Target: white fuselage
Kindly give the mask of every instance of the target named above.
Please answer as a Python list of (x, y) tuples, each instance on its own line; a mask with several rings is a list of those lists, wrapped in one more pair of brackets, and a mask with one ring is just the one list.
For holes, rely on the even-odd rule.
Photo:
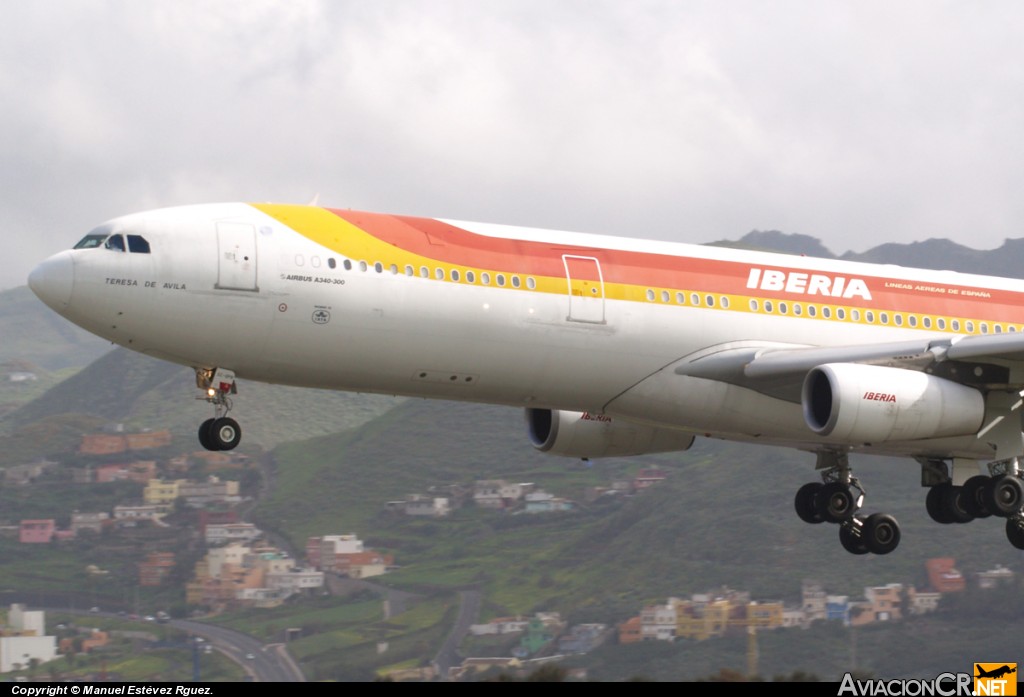
[[(143, 254), (98, 247), (65, 251), (43, 263), (32, 276), (33, 289), (52, 307), (87, 330), (133, 350), (193, 367), (228, 367), (241, 378), (282, 384), (603, 413), (668, 429), (811, 448), (829, 441), (809, 431), (798, 403), (729, 382), (677, 374), (671, 368), (687, 357), (744, 347), (843, 346), (977, 333), (1019, 331), (1013, 312), (1016, 296), (1024, 297), (1024, 284), (1008, 280), (655, 242), (450, 222), (469, 242), (436, 237), (430, 230), (399, 229), (419, 246), (347, 232), (319, 209), (222, 204), (170, 209), (116, 219), (99, 230), (143, 237), (151, 250)], [(973, 433), (930, 443), (890, 443), (864, 451), (985, 456)], [(532, 261), (517, 268), (517, 257), (502, 250), (521, 248)], [(658, 268), (647, 272), (645, 258), (656, 260)], [(693, 266), (675, 272), (674, 260)]]

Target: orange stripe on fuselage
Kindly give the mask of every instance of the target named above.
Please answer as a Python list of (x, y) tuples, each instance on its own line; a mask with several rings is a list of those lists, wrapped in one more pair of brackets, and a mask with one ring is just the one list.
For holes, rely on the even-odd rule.
[[(554, 240), (550, 243), (478, 234), (441, 220), (334, 209), (321, 209), (395, 251), (395, 257), (411, 254), (443, 264), (555, 279), (565, 279), (564, 254), (598, 258), (609, 299), (641, 299), (646, 288), (684, 290), (784, 301), (948, 317), (1017, 324), (1024, 320), (1024, 293), (994, 288), (918, 281), (864, 274), (864, 269), (836, 270), (817, 270), (750, 261), (716, 259), (575, 245)], [(773, 271), (863, 280), (872, 298), (846, 297), (747, 287), (751, 268)], [(313, 240), (321, 236), (281, 214), (290, 206), (257, 206)], [(348, 250), (344, 238), (336, 238), (329, 247), (355, 260), (363, 257), (357, 250)], [(614, 285), (637, 288), (638, 292), (618, 297)], [(765, 262), (779, 261), (780, 255), (765, 255)]]

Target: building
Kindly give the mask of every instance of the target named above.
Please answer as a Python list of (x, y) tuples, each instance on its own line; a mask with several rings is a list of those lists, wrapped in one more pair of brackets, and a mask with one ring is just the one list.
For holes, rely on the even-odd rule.
[(275, 607), (291, 596), (302, 591), (322, 588), (324, 580), (323, 573), (310, 569), (297, 568), (293, 559), (283, 552), (271, 547), (253, 549), (237, 543), (209, 551), (205, 559), (197, 563), (195, 578), (186, 587), (187, 602), (217, 609), (247, 606), (264, 607)]
[(991, 589), (996, 588), (1002, 585), (1011, 585), (1014, 579), (1014, 572), (1003, 566), (997, 566), (997, 568), (977, 573), (978, 584), (980, 589)]
[(131, 450), (143, 450), (157, 448), (170, 445), (171, 441), (171, 431), (163, 430), (149, 432), (129, 434), (119, 433), (105, 433), (84, 435), (78, 453), (89, 455), (109, 455), (121, 453)]
[(182, 482), (179, 487), (178, 495), (184, 499), (187, 506), (200, 507), (219, 502), (236, 502), (240, 501), (239, 488), (239, 482), (235, 480), (222, 480), (215, 476), (210, 476), (206, 482)]
[(213, 546), (228, 544), (233, 542), (246, 543), (253, 541), (262, 535), (262, 531), (251, 523), (223, 523), (221, 524), (208, 524), (205, 528), (205, 539), (208, 545)]
[(851, 614), (850, 625), (859, 626), (875, 622), (902, 620), (904, 599), (904, 586), (898, 583), (886, 584), (888, 585), (865, 588), (865, 602), (851, 604)]
[(838, 621), (842, 622), (844, 626), (848, 626), (850, 622), (850, 603), (847, 595), (828, 595), (826, 601), (826, 619), (830, 621)]
[(963, 592), (966, 587), (965, 578), (955, 566), (955, 560), (951, 558), (934, 558), (927, 560), (926, 565), (930, 585), (932, 590), (941, 593)]
[(642, 619), (640, 616), (636, 616), (618, 625), (618, 639), (620, 644), (626, 644), (637, 643), (643, 641), (643, 630)]
[(385, 574), (390, 566), (394, 564), (393, 555), (383, 554), (371, 551), (357, 553), (336, 555), (336, 562), (333, 570), (338, 573), (356, 579), (361, 579)]
[(34, 662), (43, 663), (56, 658), (56, 638), (45, 634), (45, 613), (41, 611), (28, 611), (22, 604), (14, 604), (9, 608), (7, 625), (0, 634), (0, 674), (26, 668)]
[(827, 617), (827, 595), (823, 587), (819, 582), (810, 580), (804, 580), (801, 588), (802, 608), (807, 626), (814, 621), (819, 620), (825, 620)]
[(53, 540), (56, 528), (54, 519), (27, 519), (21, 521), (19, 535), (19, 542), (27, 544), (44, 544), (49, 543)]
[(525, 507), (523, 512), (528, 514), (554, 512), (574, 511), (575, 505), (572, 501), (562, 498), (558, 498), (548, 492), (542, 491), (534, 491), (525, 495)]
[(105, 512), (88, 512), (84, 513), (75, 511), (71, 516), (71, 521), (70, 525), (71, 531), (76, 536), (82, 532), (87, 531), (96, 534), (101, 534), (105, 526), (111, 524), (111, 518), (109, 513)]
[(171, 512), (172, 506), (165, 504), (150, 504), (148, 505), (121, 505), (115, 506), (113, 513), (114, 518), (118, 525), (123, 527), (127, 526), (131, 526), (143, 521), (150, 521), (155, 523), (159, 523), (162, 517)]
[(475, 482), (473, 498), (475, 505), (482, 508), (501, 510), (511, 507), (533, 488), (533, 483), (510, 483), (503, 480), (480, 480)]
[(651, 605), (643, 607), (641, 611), (641, 638), (646, 641), (673, 641), (677, 635), (677, 623), (678, 619), (677, 608), (678, 600), (671, 597), (666, 604)]
[(414, 494), (408, 496), (402, 501), (388, 502), (387, 507), (392, 510), (397, 510), (409, 516), (436, 517), (445, 517), (451, 514), (451, 500), (447, 497), (430, 497)]
[(148, 481), (143, 492), (143, 498), (145, 503), (150, 504), (172, 504), (178, 498), (181, 486), (186, 480), (173, 480), (167, 481), (155, 478)]
[(151, 552), (144, 561), (138, 563), (139, 581), (140, 586), (154, 587), (161, 585), (170, 574), (174, 567), (175, 561), (175, 555), (171, 552)]

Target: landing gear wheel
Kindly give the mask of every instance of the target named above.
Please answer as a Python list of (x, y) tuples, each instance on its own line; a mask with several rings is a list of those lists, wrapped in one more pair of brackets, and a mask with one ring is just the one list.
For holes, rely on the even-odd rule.
[(954, 521), (949, 516), (943, 504), (945, 488), (951, 485), (947, 484), (939, 484), (930, 488), (926, 497), (926, 509), (930, 517), (936, 522), (942, 524), (949, 524)]
[(823, 487), (822, 483), (814, 482), (809, 482), (801, 487), (798, 491), (795, 498), (795, 508), (798, 516), (805, 522), (811, 524), (816, 524), (824, 522), (823, 518), (816, 508), (815, 499)]
[(842, 524), (839, 529), (839, 540), (844, 549), (850, 553), (856, 555), (863, 555), (869, 552), (866, 544), (862, 537), (855, 535), (852, 524)]
[(216, 449), (225, 451), (234, 449), (239, 443), (241, 439), (241, 430), (239, 425), (234, 419), (227, 417), (222, 417), (214, 421), (209, 431), (209, 439)]
[(215, 421), (213, 417), (203, 422), (198, 429), (198, 439), (201, 446), (207, 450), (216, 451), (220, 449), (213, 443), (211, 436), (212, 428)]
[(984, 495), (985, 487), (989, 485), (991, 478), (984, 475), (977, 475), (970, 478), (963, 484), (960, 499), (960, 504), (963, 509), (975, 518), (986, 518), (991, 516), (992, 512), (986, 504)]
[(954, 486), (947, 484), (943, 484), (942, 498), (941, 503), (946, 516), (954, 523), (966, 523), (971, 521), (974, 517), (969, 511), (965, 502), (964, 492), (962, 487)]
[(824, 484), (815, 498), (817, 512), (824, 521), (835, 523), (841, 523), (852, 518), (856, 510), (856, 503), (852, 492), (848, 486), (839, 482)]
[(1006, 520), (1006, 535), (1011, 544), (1018, 549), (1024, 550), (1024, 522), (1016, 518), (1011, 518)]
[(1001, 517), (1008, 517), (1019, 511), (1024, 503), (1024, 485), (1018, 477), (1012, 475), (1004, 474), (997, 477), (993, 477), (984, 491), (984, 497), (987, 507), (995, 515)]
[(887, 554), (896, 549), (901, 538), (901, 534), (898, 522), (889, 514), (877, 513), (868, 517), (865, 521), (861, 531), (862, 538), (868, 550), (873, 553), (879, 555)]

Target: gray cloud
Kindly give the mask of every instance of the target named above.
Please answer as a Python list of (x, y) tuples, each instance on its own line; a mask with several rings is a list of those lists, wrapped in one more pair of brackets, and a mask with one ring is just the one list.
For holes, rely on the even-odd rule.
[(938, 236), (979, 247), (996, 247), (1004, 237), (1020, 237), (1024, 107), (1024, 7), (1009, 1), (970, 4), (955, 2), (545, 2), (522, 0), (407, 2), (17, 2), (5, 0), (0, 41), (0, 212), (7, 252), (0, 268), (0, 288), (20, 284), (36, 260), (72, 244), (92, 226), (114, 215), (168, 205), (219, 200), (307, 201), (315, 193), (328, 205), (701, 242), (772, 228), (820, 236), (835, 251)]

